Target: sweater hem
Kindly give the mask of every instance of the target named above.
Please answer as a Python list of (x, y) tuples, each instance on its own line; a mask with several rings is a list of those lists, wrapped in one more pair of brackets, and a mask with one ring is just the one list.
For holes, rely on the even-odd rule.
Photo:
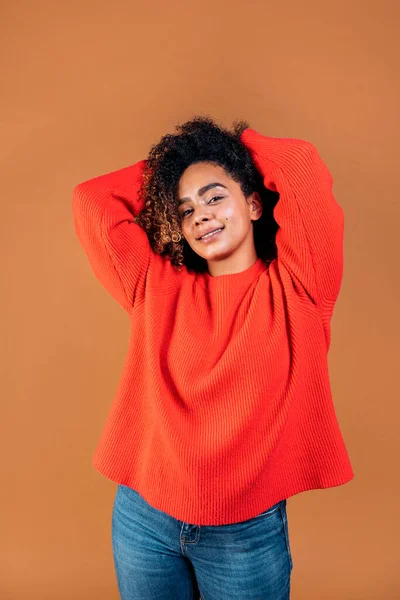
[(222, 516), (209, 522), (211, 520), (206, 518), (194, 518), (183, 512), (179, 514), (173, 510), (167, 509), (165, 505), (161, 506), (157, 506), (152, 501), (135, 481), (127, 477), (119, 477), (99, 464), (93, 459), (92, 463), (94, 467), (99, 473), (115, 483), (129, 487), (137, 491), (144, 501), (148, 503), (153, 509), (163, 512), (174, 519), (183, 522), (194, 523), (200, 526), (214, 526), (229, 525), (249, 520), (257, 516), (277, 503), (304, 492), (338, 487), (350, 482), (354, 477), (354, 473), (352, 469), (344, 471), (341, 476), (320, 478), (322, 477), (315, 476), (314, 480), (310, 479), (290, 488), (282, 489), (274, 494), (270, 495), (266, 506), (260, 509), (255, 514), (246, 514), (245, 510), (242, 517), (233, 521), (230, 517), (226, 518)]

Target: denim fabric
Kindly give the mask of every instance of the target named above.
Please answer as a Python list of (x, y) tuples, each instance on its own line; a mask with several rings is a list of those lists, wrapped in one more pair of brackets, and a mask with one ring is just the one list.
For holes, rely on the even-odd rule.
[(239, 523), (217, 526), (199, 526), (179, 520), (151, 506), (134, 490), (126, 486), (118, 485), (112, 512), (112, 546), (115, 569), (121, 600), (290, 600), (290, 579), (293, 566), (289, 542), (286, 500), (282, 500), (254, 518)]

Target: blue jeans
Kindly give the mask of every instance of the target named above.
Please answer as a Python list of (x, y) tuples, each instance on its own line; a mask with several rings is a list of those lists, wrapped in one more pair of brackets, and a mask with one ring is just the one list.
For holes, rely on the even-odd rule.
[(290, 600), (290, 579), (293, 566), (289, 542), (286, 500), (282, 500), (257, 516), (246, 521), (220, 526), (199, 526), (178, 520), (148, 504), (137, 491), (123, 485), (118, 485), (112, 512), (112, 546), (115, 569), (121, 600)]

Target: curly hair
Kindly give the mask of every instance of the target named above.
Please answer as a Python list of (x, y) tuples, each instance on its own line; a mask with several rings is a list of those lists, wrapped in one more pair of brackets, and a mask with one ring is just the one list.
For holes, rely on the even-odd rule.
[(178, 210), (178, 188), (181, 175), (189, 165), (204, 161), (223, 167), (226, 173), (239, 184), (245, 197), (256, 191), (260, 194), (263, 207), (261, 218), (253, 222), (254, 239), (257, 256), (268, 263), (277, 256), (275, 237), (278, 226), (273, 216), (273, 209), (279, 197), (278, 193), (265, 187), (262, 176), (257, 170), (248, 150), (240, 138), (243, 131), (249, 127), (246, 121), (237, 120), (233, 123), (231, 131), (217, 124), (210, 116), (197, 116), (175, 128), (179, 133), (164, 135), (159, 142), (151, 147), (143, 174), (143, 182), (138, 194), (144, 202), (144, 207), (134, 220), (146, 231), (152, 250), (159, 254), (168, 255), (172, 264), (180, 269), (184, 263), (187, 268), (202, 272), (207, 270), (207, 261), (195, 253), (186, 241), (182, 233), (180, 216)]

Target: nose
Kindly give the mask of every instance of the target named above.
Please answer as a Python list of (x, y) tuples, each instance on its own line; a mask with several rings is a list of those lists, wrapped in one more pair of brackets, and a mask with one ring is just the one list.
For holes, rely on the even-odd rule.
[(197, 213), (197, 215), (195, 211), (194, 219), (196, 224), (206, 221), (207, 221), (213, 218), (213, 213), (211, 207), (207, 206), (203, 206), (205, 207), (199, 207), (199, 209)]
[(202, 222), (207, 222), (209, 219), (209, 217), (204, 216), (200, 218), (196, 218), (195, 220), (196, 224), (200, 224)]

